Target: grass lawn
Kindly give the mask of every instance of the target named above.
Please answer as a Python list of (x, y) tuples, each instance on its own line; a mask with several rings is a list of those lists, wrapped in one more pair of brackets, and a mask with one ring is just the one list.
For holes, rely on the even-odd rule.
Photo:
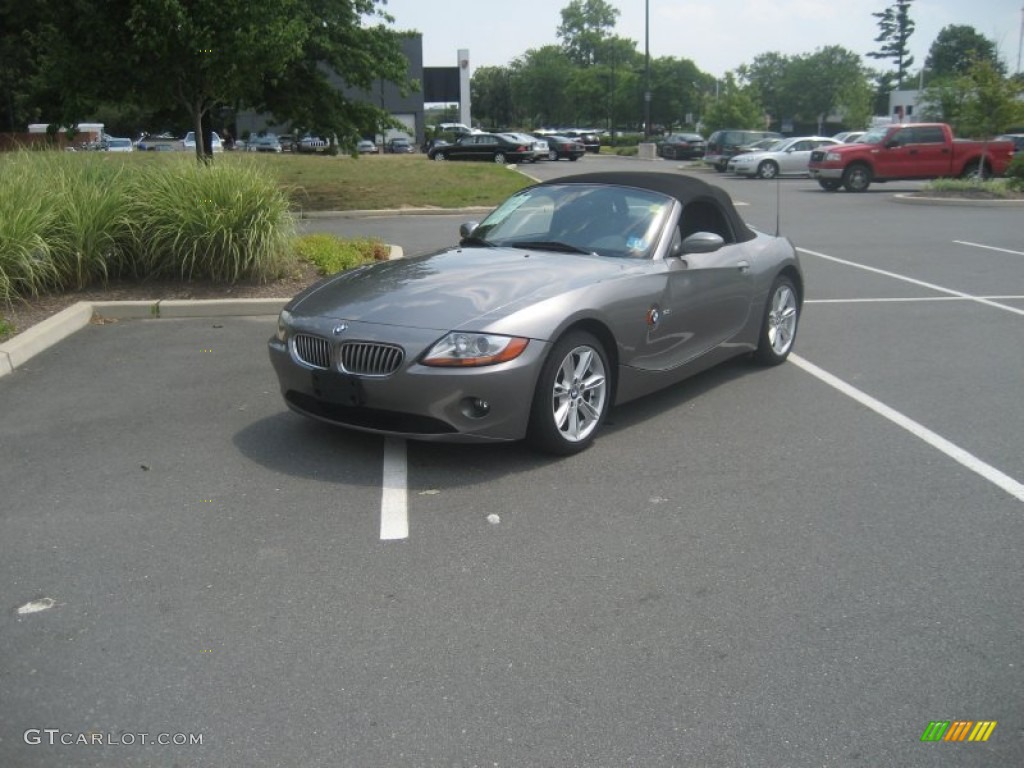
[[(298, 155), (284, 153), (280, 155), (262, 155), (255, 159), (275, 175), (297, 207), (303, 210), (352, 210), (434, 206), (444, 208), (456, 208), (466, 206), (495, 206), (515, 191), (533, 183), (524, 176), (494, 163), (472, 162), (431, 162), (423, 154), (349, 157)], [(223, 161), (230, 162), (236, 159), (228, 155)]]

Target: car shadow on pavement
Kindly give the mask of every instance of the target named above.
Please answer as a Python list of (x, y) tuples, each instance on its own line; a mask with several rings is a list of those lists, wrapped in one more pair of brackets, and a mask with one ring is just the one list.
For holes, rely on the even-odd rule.
[[(375, 487), (380, 485), (384, 438), (319, 422), (285, 411), (253, 422), (235, 434), (233, 442), (244, 456), (264, 467), (294, 477), (335, 484)], [(485, 444), (457, 444), (408, 441), (407, 461), (411, 471), (409, 492), (417, 492), (416, 479), (445, 475), (459, 486), (472, 486), (558, 464), (587, 465), (589, 450), (566, 458), (536, 453), (524, 442)], [(644, 428), (645, 423), (664, 418), (666, 413), (685, 405), (709, 391), (763, 369), (744, 358), (736, 358), (667, 389), (611, 409), (597, 443), (632, 439), (630, 433)]]
[(295, 477), (337, 484), (379, 486), (381, 481), (382, 437), (339, 428), (303, 417), (288, 411), (283, 411), (249, 424), (234, 434), (232, 441), (242, 455), (258, 464), (274, 471)]

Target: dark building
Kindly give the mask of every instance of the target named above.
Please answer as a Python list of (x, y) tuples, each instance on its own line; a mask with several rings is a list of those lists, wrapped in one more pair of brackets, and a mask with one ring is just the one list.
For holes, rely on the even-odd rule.
[[(422, 87), (413, 89), (403, 96), (398, 85), (380, 80), (370, 92), (359, 89), (345, 88), (340, 77), (332, 73), (330, 78), (344, 93), (347, 98), (354, 101), (370, 102), (384, 109), (406, 126), (406, 131), (388, 130), (382, 138), (386, 140), (392, 136), (406, 134), (419, 146), (424, 140), (424, 95)], [(274, 123), (272, 116), (244, 110), (237, 115), (236, 126), (238, 134), (267, 132), (280, 135), (291, 133), (291, 126)], [(424, 75), (422, 47), (422, 35), (418, 33), (406, 33), (401, 40), (402, 51), (408, 62), (408, 78), (422, 84)]]

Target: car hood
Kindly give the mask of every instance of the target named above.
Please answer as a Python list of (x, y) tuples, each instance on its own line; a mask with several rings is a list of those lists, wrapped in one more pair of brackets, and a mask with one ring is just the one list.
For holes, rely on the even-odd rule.
[(476, 319), (486, 315), (490, 321), (532, 302), (538, 301), (591, 284), (623, 276), (642, 268), (637, 261), (604, 257), (507, 248), (452, 248), (417, 258), (395, 260), (341, 273), (318, 283), (297, 296), (289, 305), (288, 310), (304, 316), (322, 316), (354, 321), (446, 330), (465, 328)]

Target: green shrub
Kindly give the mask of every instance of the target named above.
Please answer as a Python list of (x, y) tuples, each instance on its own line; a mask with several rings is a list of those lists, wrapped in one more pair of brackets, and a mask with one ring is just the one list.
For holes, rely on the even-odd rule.
[(322, 274), (329, 275), (375, 261), (388, 260), (388, 247), (379, 240), (367, 238), (343, 239), (327, 234), (307, 234), (296, 239), (295, 250), (297, 256), (316, 265)]
[(0, 317), (0, 342), (13, 335), (16, 329), (14, 325), (9, 321), (6, 318)]
[(1024, 192), (1024, 151), (1018, 151), (1015, 154), (1005, 173), (1007, 186), (1011, 189), (1018, 192)]

